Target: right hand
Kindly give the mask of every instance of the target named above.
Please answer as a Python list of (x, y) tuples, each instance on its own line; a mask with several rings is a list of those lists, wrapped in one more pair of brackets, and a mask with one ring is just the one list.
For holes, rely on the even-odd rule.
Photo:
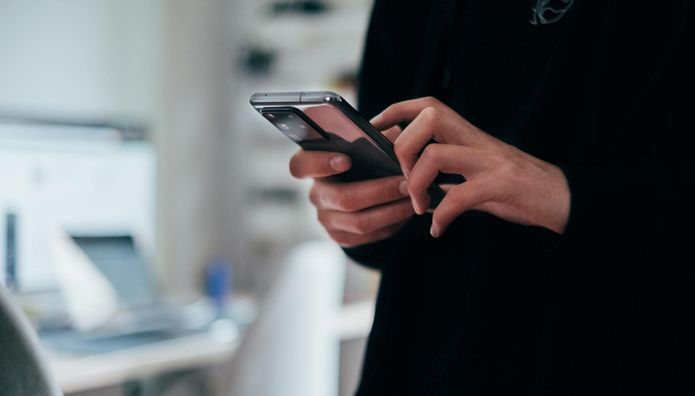
[[(379, 241), (390, 237), (400, 230), (403, 226), (415, 213), (408, 194), (406, 180), (402, 175), (348, 183), (331, 182), (330, 177), (344, 172), (351, 168), (351, 159), (346, 155), (338, 153), (299, 150), (290, 160), (290, 173), (297, 178), (314, 178), (314, 183), (310, 191), (310, 200), (317, 210), (318, 219), (331, 238), (343, 247), (352, 247)], [(394, 131), (385, 135), (390, 138)]]

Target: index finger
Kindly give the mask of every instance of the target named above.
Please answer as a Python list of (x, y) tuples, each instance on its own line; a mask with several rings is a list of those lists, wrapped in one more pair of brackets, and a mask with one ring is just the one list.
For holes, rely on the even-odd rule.
[(386, 129), (403, 122), (409, 122), (413, 120), (419, 115), (421, 111), (428, 107), (433, 107), (439, 109), (443, 108), (443, 104), (435, 98), (431, 97), (425, 97), (399, 102), (391, 105), (370, 121), (377, 129)]
[(351, 166), (351, 161), (350, 157), (344, 154), (332, 152), (315, 151), (299, 150), (291, 159), (289, 165), (290, 173), (296, 178), (317, 178), (333, 176), (347, 171)]

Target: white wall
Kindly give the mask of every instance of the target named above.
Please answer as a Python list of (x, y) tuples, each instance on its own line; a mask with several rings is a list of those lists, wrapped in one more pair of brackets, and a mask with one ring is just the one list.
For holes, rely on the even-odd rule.
[(225, 147), (235, 146), (227, 140), (227, 109), (225, 97), (231, 79), (228, 22), (234, 1), (214, 0), (189, 1), (183, 0), (0, 0), (0, 113), (96, 118), (116, 117), (143, 123), (149, 127), (157, 153), (157, 265), (169, 289), (184, 293), (195, 293), (200, 283), (200, 268), (207, 259), (220, 253), (233, 254), (229, 236), (224, 235), (223, 223), (235, 219), (224, 213), (231, 206), (226, 195), (235, 191), (221, 188), (234, 177), (224, 170)]
[(159, 72), (161, 29), (161, 2), (133, 0), (106, 1), (78, 0), (55, 1), (47, 0), (1, 0), (0, 5), (0, 60), (0, 109), (10, 109), (81, 115), (96, 115), (113, 114), (149, 118), (154, 112), (160, 83)]
[(235, 259), (239, 242), (234, 231), (239, 229), (234, 212), (239, 210), (235, 186), (238, 172), (243, 171), (235, 166), (227, 167), (227, 161), (240, 149), (234, 144), (236, 132), (228, 130), (230, 106), (227, 99), (229, 90), (233, 89), (232, 57), (234, 41), (228, 38), (234, 16), (234, 2), (221, 0), (190, 1), (186, 0), (171, 0), (166, 2), (164, 17), (165, 52), (163, 60), (166, 66), (162, 68), (164, 85), (160, 118), (162, 122), (157, 139), (160, 156), (160, 201), (159, 215), (160, 245), (165, 247), (161, 256), (167, 270), (166, 276), (179, 291), (193, 291), (200, 282), (200, 266), (218, 253)]

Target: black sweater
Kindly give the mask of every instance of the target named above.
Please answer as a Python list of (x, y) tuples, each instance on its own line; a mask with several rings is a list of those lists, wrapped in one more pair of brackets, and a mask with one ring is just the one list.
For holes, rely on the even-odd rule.
[(561, 236), (544, 229), (513, 224), (481, 212), (468, 212), (459, 217), (441, 239), (429, 238), (430, 215), (418, 216), (390, 240), (345, 250), (357, 261), (382, 271), (374, 324), (369, 339), (359, 394), (571, 395), (695, 394), (695, 265), (691, 224), (695, 217), (695, 161), (693, 156), (695, 71), (693, 28), (695, 6), (690, 1), (584, 0), (552, 0), (550, 6), (569, 9), (559, 21), (543, 25), (532, 11), (538, 0), (477, 0), (453, 1), (377, 0), (369, 28), (360, 85), (361, 111), (371, 117), (393, 102), (429, 95), (438, 97), (481, 129), (541, 159), (561, 166), (572, 190), (571, 213), (566, 233)]

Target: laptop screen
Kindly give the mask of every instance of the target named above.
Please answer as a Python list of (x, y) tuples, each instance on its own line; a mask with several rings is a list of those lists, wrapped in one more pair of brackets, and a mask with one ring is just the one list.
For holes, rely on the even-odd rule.
[(114, 287), (121, 303), (125, 308), (135, 308), (150, 305), (156, 302), (157, 296), (150, 270), (147, 263), (138, 251), (131, 235), (101, 235), (99, 236), (72, 236), (73, 240), (82, 250), (94, 265)]

